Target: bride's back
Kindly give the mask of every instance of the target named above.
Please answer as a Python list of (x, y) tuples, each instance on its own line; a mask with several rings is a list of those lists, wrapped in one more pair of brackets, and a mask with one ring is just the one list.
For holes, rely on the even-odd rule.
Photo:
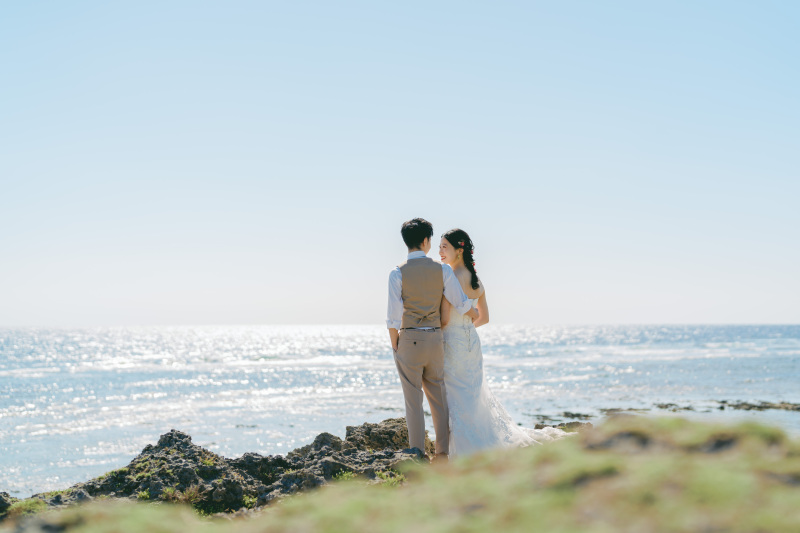
[[(471, 285), (471, 273), (464, 267), (453, 270), (464, 292), (470, 300), (472, 306), (476, 307), (480, 298), (484, 292), (484, 286), (479, 282), (478, 289), (473, 289)], [(441, 318), (443, 327), (449, 325), (466, 326), (474, 324), (472, 319), (460, 313), (445, 300), (443, 300), (442, 311), (442, 316)]]
[(479, 279), (477, 289), (473, 289), (471, 284), (472, 274), (465, 267), (458, 267), (454, 272), (465, 294), (471, 299), (478, 299), (484, 292), (484, 288), (482, 283)]

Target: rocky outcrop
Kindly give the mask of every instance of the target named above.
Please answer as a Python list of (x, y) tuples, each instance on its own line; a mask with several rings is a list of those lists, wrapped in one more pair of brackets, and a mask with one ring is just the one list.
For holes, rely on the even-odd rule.
[[(174, 429), (161, 436), (155, 445), (148, 445), (127, 466), (64, 490), (35, 495), (26, 501), (32, 513), (47, 507), (61, 507), (96, 499), (127, 499), (145, 501), (184, 502), (204, 514), (240, 511), (263, 505), (285, 496), (316, 488), (338, 478), (359, 477), (366, 480), (385, 480), (393, 477), (408, 465), (426, 461), (423, 454), (433, 455), (434, 445), (426, 434), (425, 451), (407, 448), (408, 434), (404, 417), (347, 427), (345, 439), (329, 433), (321, 433), (309, 444), (283, 456), (248, 453), (237, 459), (228, 459), (194, 444), (188, 434)], [(17, 500), (0, 492), (0, 520)], [(566, 430), (592, 427), (587, 423), (574, 422), (560, 426)]]
[(743, 410), (755, 410), (757, 411), (774, 410), (800, 411), (800, 404), (785, 402), (769, 402), (761, 401), (757, 403), (745, 402), (729, 402), (725, 400), (718, 401), (720, 410), (728, 409)]
[[(14, 533), (83, 533), (95, 531), (135, 533), (212, 531), (218, 533), (269, 532), (372, 533), (406, 531), (507, 531), (722, 532), (800, 532), (800, 515), (797, 511), (800, 498), (800, 443), (779, 429), (750, 422), (724, 425), (675, 417), (621, 416), (613, 416), (580, 436), (524, 451), (494, 452), (475, 460), (457, 461), (445, 467), (415, 472), (405, 490), (393, 491), (388, 487), (372, 490), (356, 486), (304, 495), (287, 505), (252, 513), (248, 520), (201, 520), (189, 510), (172, 505), (82, 505), (57, 513), (43, 513), (16, 523)], [(345, 440), (322, 436), (315, 447), (302, 451), (305, 456), (342, 445), (341, 453), (348, 452)], [(257, 473), (258, 462), (248, 462)]]
[[(409, 463), (423, 460), (423, 451), (407, 448), (408, 437), (405, 419), (387, 419), (381, 423), (347, 427), (345, 440), (329, 433), (319, 434), (311, 444), (294, 450), (285, 456), (248, 453), (237, 459), (225, 458), (194, 444), (188, 434), (173, 430), (161, 436), (155, 445), (148, 445), (127, 466), (64, 490), (35, 495), (30, 499), (44, 502), (49, 507), (60, 507), (94, 499), (122, 498), (147, 501), (184, 502), (204, 513), (230, 512), (266, 504), (278, 498), (324, 485), (344, 472), (367, 479), (374, 479), (381, 473), (398, 469)], [(0, 492), (0, 518), (16, 500)], [(434, 446), (426, 434), (426, 449), (432, 452)]]
[(14, 503), (18, 501), (16, 498), (11, 497), (8, 493), (4, 492), (0, 492), (0, 515), (3, 515)]
[[(377, 424), (366, 423), (359, 426), (346, 426), (346, 443), (357, 448), (369, 450), (398, 449), (406, 447), (408, 443), (408, 432), (405, 418), (394, 418), (385, 420)], [(434, 444), (428, 437), (426, 432), (424, 452), (432, 457), (434, 453)]]
[(654, 404), (658, 409), (667, 410), (672, 412), (689, 411), (695, 411), (694, 407), (690, 405), (685, 406), (681, 406), (677, 404), (673, 403), (658, 403)]
[(546, 427), (554, 427), (563, 431), (573, 433), (578, 432), (582, 432), (593, 428), (593, 424), (588, 422), (571, 421), (573, 422), (560, 423), (555, 425), (537, 424), (534, 427), (534, 429), (542, 429)]

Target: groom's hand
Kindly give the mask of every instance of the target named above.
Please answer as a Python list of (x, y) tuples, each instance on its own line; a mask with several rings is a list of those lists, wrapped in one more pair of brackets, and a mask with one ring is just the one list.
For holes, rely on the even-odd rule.
[(471, 307), (469, 311), (466, 314), (474, 321), (478, 319), (479, 318), (479, 314), (475, 307)]
[(389, 332), (390, 340), (392, 347), (392, 348), (395, 352), (398, 350), (399, 340), (399, 332), (398, 330), (393, 328), (389, 328)]

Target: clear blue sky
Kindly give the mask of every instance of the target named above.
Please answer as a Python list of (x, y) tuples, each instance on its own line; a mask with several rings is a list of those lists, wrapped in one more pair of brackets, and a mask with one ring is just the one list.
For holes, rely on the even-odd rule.
[(587, 323), (800, 323), (800, 46), (797, 31), (800, 3), (794, 2), (141, 2), (14, 2), (0, 6), (0, 326), (70, 326), (156, 324), (383, 323), (388, 271), (406, 255), (398, 232), (401, 221), (420, 215), (434, 222), (436, 235), (458, 225), (472, 234), (494, 322), (536, 324)]

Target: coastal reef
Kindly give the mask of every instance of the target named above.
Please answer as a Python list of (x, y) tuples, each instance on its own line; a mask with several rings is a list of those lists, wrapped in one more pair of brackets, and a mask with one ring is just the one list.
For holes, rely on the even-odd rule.
[[(385, 440), (370, 441), (393, 427), (402, 432), (402, 418), (349, 429), (345, 440), (323, 433), (311, 444), (284, 457), (247, 455), (225, 463), (235, 466), (225, 478), (204, 479), (203, 502), (222, 502), (231, 511), (237, 506), (238, 492), (224, 481), (235, 472), (253, 479), (242, 485), (242, 499), (252, 494), (254, 508), (206, 517), (198, 505), (169, 505), (163, 487), (156, 497), (140, 498), (131, 495), (120, 501), (99, 502), (101, 491), (91, 493), (88, 486), (103, 487), (103, 479), (77, 485), (93, 502), (21, 518), (17, 515), (0, 526), (19, 533), (62, 531), (71, 533), (204, 531), (234, 533), (317, 531), (324, 532), (454, 531), (643, 532), (800, 532), (800, 442), (789, 438), (779, 429), (751, 423), (721, 425), (690, 421), (675, 417), (648, 417), (627, 414), (612, 417), (597, 426), (583, 426), (577, 436), (523, 449), (496, 450), (455, 460), (449, 464), (425, 465), (418, 450), (377, 449)], [(202, 460), (209, 452), (193, 445), (185, 434), (170, 432), (136, 458), (173, 455), (166, 450), (194, 450)], [(304, 468), (313, 473), (315, 490), (306, 492), (304, 483), (291, 476)], [(278, 485), (288, 488), (271, 499), (263, 496), (278, 490)], [(353, 455), (364, 460), (347, 462)], [(47, 507), (49, 499), (37, 496)]]
[[(318, 487), (337, 477), (359, 476), (369, 480), (395, 471), (404, 463), (422, 460), (423, 452), (415, 448), (407, 449), (408, 435), (404, 417), (373, 424), (369, 423), (347, 427), (345, 440), (329, 433), (319, 434), (312, 443), (281, 456), (264, 456), (249, 452), (236, 459), (228, 459), (194, 444), (189, 434), (173, 430), (161, 436), (156, 445), (148, 445), (127, 466), (109, 472), (97, 478), (77, 484), (67, 489), (38, 494), (26, 500), (20, 501), (0, 492), (0, 518), (12, 518), (52, 508), (68, 506), (93, 500), (124, 499), (148, 502), (156, 501), (188, 504), (202, 514), (227, 513), (263, 505), (277, 498)], [(433, 454), (433, 444), (426, 434), (426, 453)]]
[(768, 402), (762, 401), (755, 403), (740, 401), (732, 402), (724, 400), (718, 401), (720, 410), (729, 409), (755, 411), (774, 410), (800, 411), (800, 404), (785, 402)]

